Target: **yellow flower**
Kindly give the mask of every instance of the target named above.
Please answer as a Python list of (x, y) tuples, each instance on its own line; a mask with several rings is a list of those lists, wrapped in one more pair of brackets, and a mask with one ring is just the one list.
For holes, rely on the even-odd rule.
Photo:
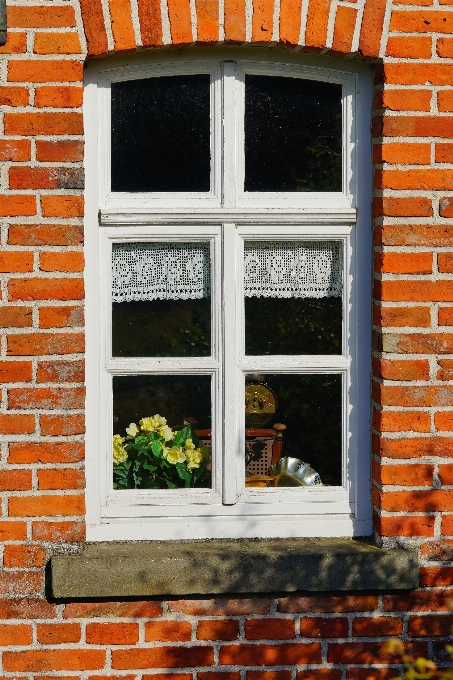
[(190, 448), (185, 447), (184, 452), (188, 470), (199, 468), (202, 461), (203, 457), (202, 453), (200, 449)]
[(184, 449), (190, 449), (194, 450), (196, 448), (194, 443), (193, 445), (193, 443), (191, 438), (187, 438), (189, 439), (186, 439), (184, 447), (186, 448)]
[(157, 427), (161, 426), (165, 426), (167, 423), (167, 421), (165, 417), (160, 416), (160, 414), (155, 414), (152, 418), (156, 421)]
[(150, 417), (147, 417), (140, 420), (139, 423), (141, 430), (147, 432), (147, 433), (151, 433), (155, 431), (155, 422), (154, 418)]
[[(157, 432), (165, 438), (164, 431), (167, 435), (170, 430), (167, 425), (167, 420), (159, 414), (155, 414), (154, 416), (144, 418), (139, 421), (140, 426), (141, 430), (149, 434)], [(173, 437), (168, 437), (167, 441)]]
[(113, 435), (113, 458), (114, 464), (118, 465), (119, 464), (127, 460), (128, 456), (126, 451), (122, 445), (125, 439), (119, 435)]
[(138, 426), (134, 423), (130, 423), (129, 427), (127, 429), (126, 427), (126, 432), (129, 438), (134, 438), (138, 435), (140, 430), (139, 430)]
[(164, 441), (168, 441), (172, 440), (175, 435), (175, 434), (172, 430), (168, 425), (164, 425), (159, 428), (158, 433), (166, 440)]
[(162, 455), (169, 463), (175, 465), (179, 463), (185, 462), (185, 458), (186, 459), (181, 447), (174, 446), (170, 448), (164, 446)]

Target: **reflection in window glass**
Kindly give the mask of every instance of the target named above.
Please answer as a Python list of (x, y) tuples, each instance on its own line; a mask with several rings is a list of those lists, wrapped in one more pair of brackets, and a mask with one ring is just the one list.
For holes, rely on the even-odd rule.
[(113, 464), (114, 487), (118, 489), (143, 488), (148, 489), (166, 489), (200, 487), (207, 488), (211, 487), (210, 452), (197, 438), (194, 431), (198, 428), (211, 428), (211, 377), (203, 375), (129, 375), (113, 377)]
[(245, 339), (245, 353), (250, 355), (342, 354), (342, 251), (340, 242), (317, 241), (269, 241), (265, 242), (244, 242)]
[(289, 77), (245, 75), (245, 192), (338, 192), (342, 190), (342, 85)]
[(113, 192), (208, 192), (210, 188), (210, 74), (167, 76), (112, 83), (111, 106), (111, 184)]
[(209, 356), (211, 352), (211, 288), (209, 243), (121, 243), (113, 245), (112, 282), (112, 356), (124, 357), (143, 356)]
[[(337, 486), (342, 484), (342, 377), (337, 374), (256, 374), (246, 376), (246, 465), (248, 475), (267, 471), (268, 480), (263, 485), (299, 486), (305, 488), (297, 474), (293, 475), (293, 480), (288, 480), (288, 464), (294, 470), (301, 466), (285, 459), (290, 458), (308, 463), (318, 474), (323, 484)], [(282, 433), (281, 449), (269, 439), (274, 424), (278, 424), (276, 430)], [(268, 469), (273, 461), (275, 473)], [(260, 486), (260, 479), (255, 485), (252, 480), (251, 486)], [(311, 475), (308, 479), (316, 482)]]

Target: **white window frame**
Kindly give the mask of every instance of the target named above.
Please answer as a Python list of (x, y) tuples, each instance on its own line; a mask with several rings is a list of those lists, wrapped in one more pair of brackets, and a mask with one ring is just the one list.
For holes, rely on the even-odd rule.
[[(370, 464), (371, 167), (370, 121), (371, 105), (371, 72), (367, 66), (325, 58), (223, 48), (172, 53), (156, 53), (88, 62), (85, 103), (87, 189), (86, 193), (87, 375), (87, 540), (130, 540), (257, 537), (338, 536), (367, 535), (371, 533)], [(211, 73), (211, 128), (212, 188), (205, 194), (139, 194), (111, 193), (109, 184), (110, 82), (178, 73)], [(212, 309), (212, 357), (115, 359), (111, 355), (110, 309), (111, 251), (113, 243), (145, 241), (191, 242), (210, 241), (213, 278)], [(113, 491), (112, 485), (111, 436), (111, 375), (132, 374), (212, 374), (213, 419), (213, 489)], [(343, 355), (245, 357), (243, 343), (243, 241), (266, 240), (335, 240), (343, 243), (344, 263)], [(307, 78), (343, 84), (343, 191), (324, 193), (246, 193), (242, 192), (244, 161), (242, 131), (244, 72)], [(344, 487), (244, 489), (244, 430), (244, 374), (249, 372), (298, 373), (335, 373), (343, 375)], [(226, 103), (221, 116), (219, 103), (223, 95)], [(222, 282), (222, 271), (230, 273)]]

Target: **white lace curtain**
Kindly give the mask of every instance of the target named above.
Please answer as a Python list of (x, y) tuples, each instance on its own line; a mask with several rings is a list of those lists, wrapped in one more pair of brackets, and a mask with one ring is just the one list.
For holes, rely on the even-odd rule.
[[(198, 299), (210, 296), (210, 260), (209, 243), (130, 243), (113, 245), (112, 280), (112, 297), (114, 302), (141, 301), (160, 299)], [(280, 297), (315, 298), (340, 296), (342, 291), (342, 273), (341, 248), (339, 242), (293, 242), (246, 242), (244, 250), (244, 285), (246, 297)]]

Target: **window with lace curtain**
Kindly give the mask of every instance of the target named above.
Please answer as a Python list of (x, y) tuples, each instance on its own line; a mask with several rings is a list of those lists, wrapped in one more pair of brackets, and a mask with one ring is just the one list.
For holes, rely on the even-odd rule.
[(369, 494), (370, 220), (369, 154), (370, 78), (365, 67), (323, 59), (282, 55), (219, 49), (176, 55), (148, 55), (125, 61), (90, 63), (87, 69), (87, 109), (97, 124), (87, 131), (88, 161), (87, 222), (87, 376), (88, 536), (90, 540), (284, 536), (364, 535), (371, 531)]

